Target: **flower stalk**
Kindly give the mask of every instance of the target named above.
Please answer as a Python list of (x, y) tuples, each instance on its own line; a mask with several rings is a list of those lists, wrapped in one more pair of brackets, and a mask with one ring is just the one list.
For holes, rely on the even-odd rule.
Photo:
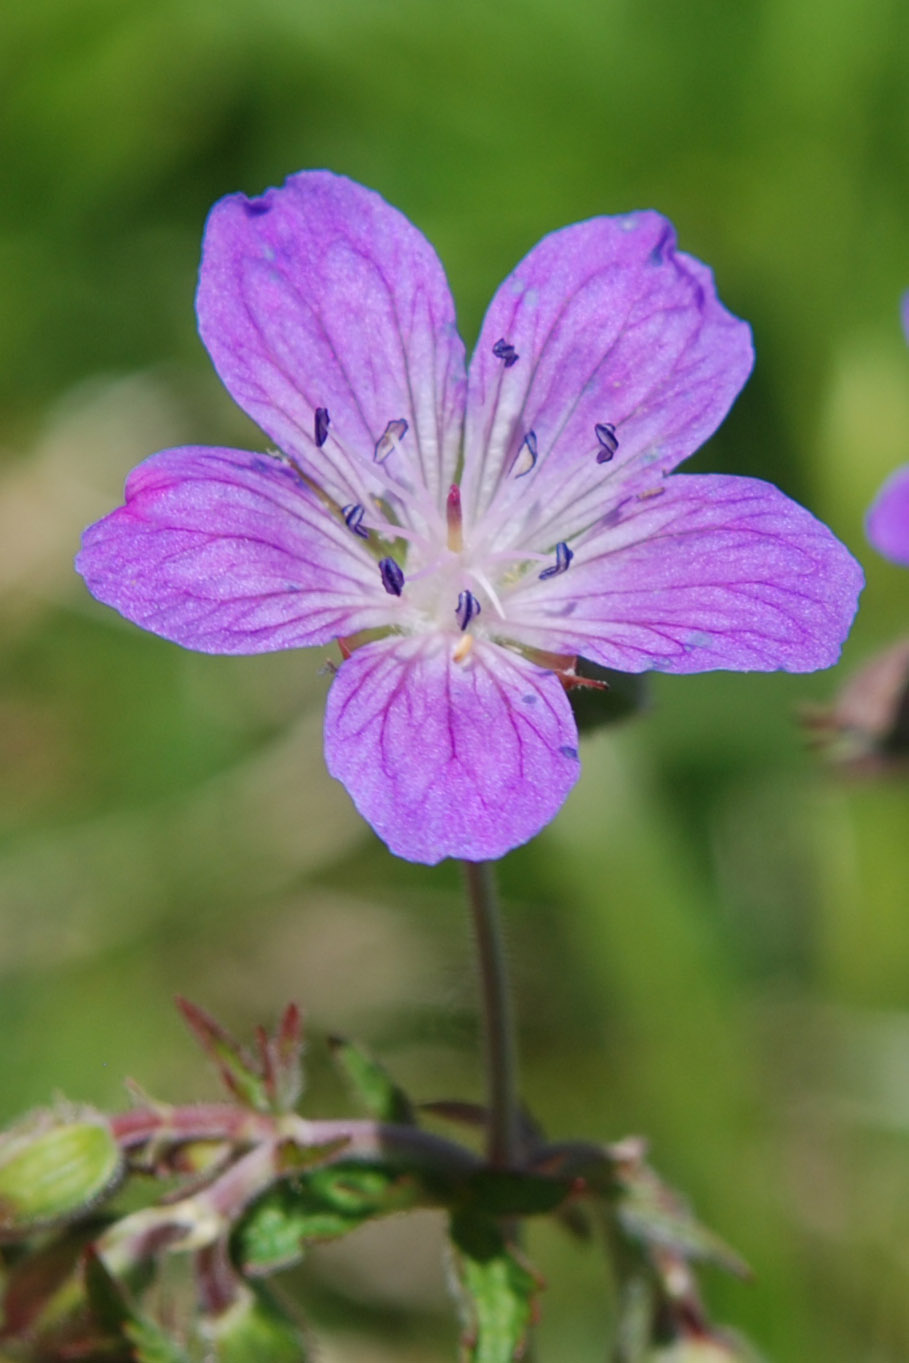
[(499, 1168), (513, 1167), (520, 1161), (519, 1112), (517, 1090), (517, 1067), (513, 1017), (508, 985), (506, 956), (497, 899), (492, 863), (464, 861), (464, 869), (477, 949), (486, 1057), (487, 1096), (487, 1154), (490, 1164)]

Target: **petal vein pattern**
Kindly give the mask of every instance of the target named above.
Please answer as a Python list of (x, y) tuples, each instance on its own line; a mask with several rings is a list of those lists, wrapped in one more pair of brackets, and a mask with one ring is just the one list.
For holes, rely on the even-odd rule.
[[(584, 528), (619, 484), (626, 488), (643, 479), (652, 483), (690, 454), (718, 427), (749, 373), (753, 359), (749, 328), (717, 301), (710, 270), (677, 250), (671, 224), (653, 211), (618, 218), (601, 218), (556, 231), (537, 245), (498, 289), (486, 317), (469, 373), (464, 482), (465, 503), (494, 540), (499, 522), (518, 517), (524, 534), (558, 541)], [(506, 476), (526, 429), (536, 431), (540, 461), (533, 483), (519, 484)], [(612, 426), (619, 446), (613, 462), (597, 467), (597, 424)], [(522, 358), (507, 373), (493, 355), (492, 337), (507, 333)]]
[(359, 810), (394, 853), (412, 860), (433, 863), (447, 856), (476, 860), (493, 859), (533, 836), (555, 815), (578, 776), (577, 730), (564, 689), (554, 675), (495, 645), (477, 645), (466, 665), (454, 661), (443, 639), (388, 638), (364, 646), (343, 663), (329, 693), (325, 724), (326, 758), (329, 771), (346, 785)]
[[(324, 171), (291, 176), (282, 190), (270, 190), (253, 204), (243, 195), (231, 195), (216, 204), (208, 219), (197, 301), (200, 332), (222, 380), (234, 398), (285, 452), (294, 455), (339, 501), (362, 501), (364, 491), (384, 496), (390, 479), (427, 490), (433, 504), (453, 478), (461, 440), (465, 389), (464, 351), (445, 274), (431, 246), (406, 218), (371, 191)], [(376, 469), (371, 455), (390, 419), (406, 419), (416, 459), (406, 468)], [(316, 445), (315, 411), (327, 409), (332, 421), (325, 444)]]
[(339, 640), (343, 660), (326, 702), (326, 762), (391, 850), (417, 861), (494, 858), (528, 839), (556, 814), (577, 776), (577, 733), (564, 686), (576, 683), (575, 654), (620, 670), (691, 672), (712, 668), (809, 670), (834, 663), (856, 607), (862, 571), (826, 528), (768, 484), (750, 479), (679, 475), (673, 472), (720, 424), (753, 364), (750, 329), (719, 303), (709, 269), (677, 250), (672, 226), (653, 211), (575, 224), (541, 240), (500, 286), (487, 313), (468, 374), (445, 273), (432, 247), (410, 222), (373, 192), (323, 171), (298, 174), (254, 200), (236, 193), (215, 204), (206, 227), (197, 300), (199, 330), (226, 388), (281, 449), (272, 455), (190, 447), (160, 452), (130, 475), (124, 505), (87, 530), (77, 564), (93, 594), (136, 623), (188, 648), (221, 653), (254, 653)]
[(296, 478), (292, 470), (275, 459), (226, 449), (186, 447), (160, 452), (136, 468), (127, 482), (126, 505), (86, 531), (77, 565), (95, 595), (130, 620), (190, 649), (218, 653), (254, 653), (324, 643), (340, 636), (394, 622), (378, 569), (359, 543)]
[(604, 665), (631, 672), (653, 669), (682, 673), (716, 669), (810, 671), (833, 664), (852, 619), (863, 580), (860, 567), (825, 526), (771, 485), (754, 479), (713, 475), (675, 475), (663, 481), (660, 498), (631, 498), (615, 513), (607, 514), (577, 547), (570, 570), (550, 583), (529, 582), (508, 600), (511, 637), (531, 645), (580, 654)]

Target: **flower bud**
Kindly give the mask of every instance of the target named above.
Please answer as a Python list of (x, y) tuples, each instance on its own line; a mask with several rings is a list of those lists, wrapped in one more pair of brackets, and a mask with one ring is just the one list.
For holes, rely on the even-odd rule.
[(98, 1201), (118, 1183), (123, 1170), (123, 1156), (104, 1117), (88, 1108), (59, 1113), (40, 1112), (0, 1136), (0, 1235), (13, 1236), (27, 1234), (40, 1227), (57, 1224), (77, 1216)]

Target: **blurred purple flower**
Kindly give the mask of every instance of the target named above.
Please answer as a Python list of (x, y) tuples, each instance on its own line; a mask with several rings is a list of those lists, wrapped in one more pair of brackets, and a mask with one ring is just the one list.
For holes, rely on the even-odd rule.
[(566, 691), (577, 655), (621, 671), (814, 670), (834, 663), (856, 608), (861, 569), (825, 527), (768, 483), (740, 477), (667, 474), (715, 431), (751, 370), (750, 329), (719, 304), (708, 268), (676, 250), (671, 224), (651, 211), (575, 224), (544, 238), (502, 284), (489, 307), (469, 370), (443, 268), (423, 235), (376, 194), (334, 174), (313, 171), (253, 200), (234, 194), (216, 204), (207, 223), (197, 303), (201, 336), (228, 391), (283, 452), (269, 455), (196, 447), (165, 450), (138, 466), (126, 484), (126, 504), (87, 531), (77, 565), (93, 594), (142, 626), (192, 649), (243, 654), (340, 641), (345, 656), (327, 696), (326, 764), (393, 852), (416, 861), (494, 858), (532, 837), (559, 809), (578, 776), (577, 732)]
[[(909, 566), (909, 464), (897, 470), (887, 479), (878, 493), (868, 513), (866, 528), (868, 537), (873, 546), (884, 556), (901, 565)], [(902, 298), (901, 315), (904, 333), (909, 342), (909, 291)]]

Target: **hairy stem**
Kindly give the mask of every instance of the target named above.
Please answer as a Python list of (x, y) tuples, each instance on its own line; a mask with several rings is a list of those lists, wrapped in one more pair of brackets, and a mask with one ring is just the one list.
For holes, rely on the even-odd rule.
[(507, 968), (492, 866), (489, 862), (465, 862), (464, 867), (468, 897), (471, 906), (478, 958), (486, 1056), (487, 1086), (487, 1153), (490, 1163), (497, 1167), (509, 1167), (518, 1164), (519, 1142), (516, 1055), (512, 1014), (507, 977)]

